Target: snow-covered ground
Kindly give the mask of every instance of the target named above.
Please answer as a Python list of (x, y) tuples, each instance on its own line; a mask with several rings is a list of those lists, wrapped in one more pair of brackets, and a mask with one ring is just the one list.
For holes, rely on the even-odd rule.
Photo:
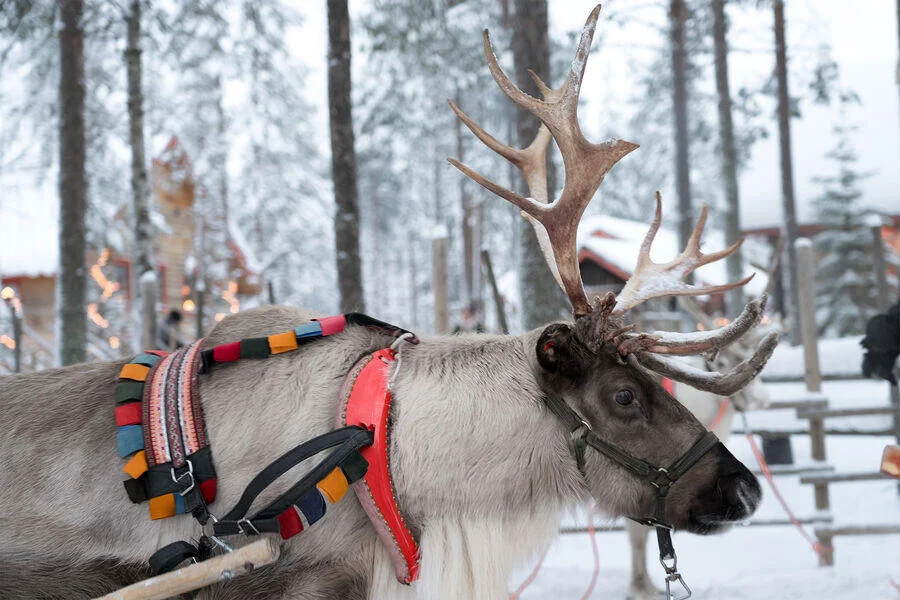
[[(681, 571), (693, 590), (695, 598), (721, 600), (813, 600), (829, 599), (899, 600), (900, 592), (892, 583), (900, 584), (900, 535), (835, 538), (835, 567), (818, 567), (816, 555), (793, 526), (737, 527), (726, 533), (707, 537), (681, 533), (674, 536)], [(567, 534), (559, 537), (553, 545), (537, 578), (521, 597), (525, 599), (545, 599), (564, 600), (581, 598), (589, 583), (593, 568), (592, 551), (588, 534)], [(832, 484), (831, 505), (836, 524), (900, 523), (900, 498), (895, 481)], [(600, 576), (591, 598), (624, 599), (627, 592), (630, 573), (630, 552), (625, 532), (597, 533), (600, 558)], [(828, 460), (842, 471), (877, 470), (883, 448), (892, 438), (847, 436), (827, 438)], [(812, 487), (801, 485), (796, 476), (776, 477), (776, 483), (797, 516), (810, 516), (814, 511)], [(783, 512), (764, 481), (764, 500), (756, 516), (766, 518), (783, 517)], [(745, 464), (754, 464), (749, 444), (743, 436), (734, 435), (728, 445)], [(794, 436), (793, 441), (795, 461), (810, 461), (808, 437)], [(663, 572), (655, 560), (653, 537), (648, 552), (650, 574), (659, 585), (663, 580)], [(530, 567), (517, 572), (510, 581), (510, 589), (514, 590), (530, 571)]]
[[(861, 365), (863, 354), (863, 349), (859, 344), (863, 336), (851, 336), (851, 337), (831, 339), (820, 339), (818, 343), (820, 370), (824, 376), (851, 377), (861, 377)], [(793, 346), (783, 341), (776, 349), (774, 354), (767, 364), (763, 373), (763, 379), (781, 379), (799, 377), (803, 377), (804, 359), (802, 346)]]

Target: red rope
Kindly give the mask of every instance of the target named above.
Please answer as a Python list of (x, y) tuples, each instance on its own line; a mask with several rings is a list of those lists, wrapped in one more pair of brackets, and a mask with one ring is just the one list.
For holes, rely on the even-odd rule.
[(544, 552), (530, 574), (523, 582), (510, 596), (510, 600), (517, 600), (527, 587), (531, 585), (537, 576), (549, 551), (549, 547)]
[(587, 600), (592, 593), (596, 584), (599, 574), (599, 550), (597, 545), (595, 529), (593, 521), (596, 508), (596, 505), (592, 503), (589, 513), (589, 524), (588, 529), (591, 542), (594, 560), (594, 565), (592, 577), (588, 587), (583, 595), (581, 600)]
[(707, 430), (714, 431), (720, 423), (724, 417), (727, 411), (728, 406), (730, 401), (728, 398), (723, 398), (721, 402), (717, 413), (713, 421)]
[[(589, 512), (588, 523), (588, 531), (591, 541), (594, 560), (594, 567), (592, 576), (588, 587), (580, 600), (588, 600), (594, 589), (599, 576), (599, 550), (596, 539), (596, 533), (593, 521), (595, 516), (596, 506), (592, 504)], [(542, 555), (529, 575), (515, 591), (510, 594), (510, 600), (518, 600), (520, 596), (533, 582), (536, 578), (549, 551), (549, 547)]]
[(788, 506), (784, 498), (776, 486), (770, 470), (757, 445), (754, 437), (748, 426), (746, 418), (744, 415), (744, 429), (752, 450), (764, 476), (777, 499), (793, 525), (797, 528), (800, 533), (820, 558), (824, 556), (825, 552), (830, 549), (824, 547), (809, 534)]

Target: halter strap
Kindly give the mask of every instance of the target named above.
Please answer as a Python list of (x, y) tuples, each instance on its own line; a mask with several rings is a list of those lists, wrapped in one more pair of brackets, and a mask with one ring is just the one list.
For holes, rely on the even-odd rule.
[(685, 600), (691, 596), (691, 591), (677, 569), (677, 559), (671, 537), (672, 526), (666, 522), (665, 503), (670, 487), (697, 463), (719, 440), (711, 431), (703, 433), (688, 450), (666, 468), (657, 467), (600, 438), (585, 420), (581, 417), (559, 396), (547, 395), (543, 397), (545, 404), (563, 424), (569, 432), (573, 445), (573, 454), (580, 473), (585, 476), (585, 450), (589, 446), (656, 488), (653, 515), (640, 519), (629, 517), (638, 523), (656, 528), (660, 562), (666, 573), (666, 598), (672, 598), (673, 584), (679, 584), (687, 595), (680, 595), (678, 600)]

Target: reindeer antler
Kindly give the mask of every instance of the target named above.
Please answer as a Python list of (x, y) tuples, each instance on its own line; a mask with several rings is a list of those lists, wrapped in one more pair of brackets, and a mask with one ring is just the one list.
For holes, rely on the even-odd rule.
[(656, 192), (656, 209), (654, 219), (640, 248), (637, 264), (631, 276), (617, 298), (616, 313), (622, 313), (651, 298), (677, 295), (696, 296), (726, 291), (746, 284), (753, 278), (753, 274), (740, 281), (722, 285), (695, 286), (684, 282), (687, 276), (699, 267), (722, 259), (734, 252), (743, 242), (742, 238), (726, 249), (709, 254), (703, 254), (700, 250), (700, 240), (707, 218), (707, 205), (703, 206), (700, 216), (682, 253), (673, 260), (666, 263), (656, 263), (651, 260), (649, 253), (656, 234), (660, 226), (662, 205), (660, 193)]
[[(499, 87), (514, 102), (539, 118), (543, 123), (534, 140), (525, 148), (515, 148), (502, 143), (485, 131), (450, 100), (450, 106), (467, 127), (488, 147), (518, 168), (527, 182), (530, 198), (497, 184), (452, 158), (448, 161), (474, 181), (516, 206), (534, 227), (545, 258), (557, 281), (570, 299), (580, 337), (591, 348), (596, 349), (605, 344), (614, 344), (620, 353), (650, 369), (701, 388), (724, 393), (744, 386), (758, 373), (773, 351), (776, 337), (767, 335), (749, 359), (725, 374), (696, 371), (661, 355), (686, 355), (718, 350), (734, 342), (759, 322), (765, 308), (765, 297), (749, 303), (740, 317), (726, 327), (709, 331), (685, 334), (658, 332), (647, 334), (631, 333), (632, 326), (622, 326), (623, 312), (651, 298), (670, 295), (693, 296), (721, 292), (746, 284), (753, 276), (725, 285), (690, 285), (683, 280), (699, 267), (722, 259), (735, 251), (743, 240), (724, 250), (706, 255), (700, 251), (700, 239), (708, 215), (705, 205), (684, 251), (671, 262), (659, 264), (649, 259), (650, 248), (661, 223), (661, 200), (658, 192), (655, 218), (641, 247), (636, 268), (618, 297), (609, 293), (592, 307), (584, 291), (577, 254), (577, 228), (584, 211), (607, 173), (620, 159), (639, 146), (630, 142), (615, 139), (596, 145), (586, 139), (580, 129), (577, 116), (577, 105), (584, 72), (600, 10), (598, 4), (586, 21), (571, 68), (563, 85), (558, 89), (549, 88), (534, 72), (529, 71), (544, 100), (534, 98), (514, 85), (499, 65), (492, 48), (488, 30), (484, 32), (484, 51), (491, 73)], [(546, 175), (547, 151), (551, 139), (555, 140), (562, 156), (565, 170), (565, 184), (558, 199), (549, 204)]]
[[(488, 30), (484, 31), (484, 50), (490, 71), (501, 90), (514, 102), (539, 118), (555, 140), (562, 156), (565, 170), (565, 184), (560, 197), (549, 205), (537, 198), (527, 198), (497, 184), (455, 160), (448, 159), (450, 163), (479, 184), (518, 207), (534, 225), (546, 259), (557, 280), (569, 298), (576, 318), (587, 315), (592, 311), (582, 284), (577, 255), (577, 228), (584, 211), (607, 173), (615, 163), (638, 146), (624, 140), (612, 140), (599, 144), (590, 143), (581, 132), (577, 117), (577, 107), (584, 71), (600, 9), (599, 4), (590, 14), (585, 24), (572, 65), (565, 82), (559, 90), (552, 90), (532, 71), (532, 75), (545, 100), (534, 98), (514, 85), (500, 67), (492, 48)], [(540, 131), (536, 140), (526, 149), (516, 149), (503, 145), (476, 125), (456, 107), (451, 104), (458, 115), (485, 144), (514, 164), (523, 172), (531, 190), (546, 189), (546, 149), (549, 139), (542, 139)]]

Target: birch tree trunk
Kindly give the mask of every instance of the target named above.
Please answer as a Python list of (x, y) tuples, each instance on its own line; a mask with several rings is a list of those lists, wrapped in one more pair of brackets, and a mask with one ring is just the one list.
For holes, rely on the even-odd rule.
[(351, 96), (351, 58), (350, 25), (347, 0), (327, 0), (329, 40), (328, 59), (328, 87), (330, 128), (332, 152), (332, 174), (336, 207), (335, 228), (338, 281), (340, 297), (340, 308), (341, 312), (365, 311), (359, 248), (359, 219), (357, 181)]
[(60, 197), (60, 230), (59, 234), (60, 270), (57, 283), (59, 287), (59, 350), (61, 365), (68, 365), (85, 361), (86, 335), (87, 324), (85, 307), (86, 271), (85, 215), (86, 211), (85, 130), (84, 35), (82, 27), (83, 5), (82, 0), (60, 0), (62, 27), (59, 34), (60, 46), (60, 83), (59, 87), (60, 139), (59, 191)]
[(783, 206), (783, 226), (787, 255), (788, 295), (786, 308), (790, 326), (789, 331), (792, 345), (800, 344), (797, 262), (795, 243), (798, 236), (793, 181), (790, 130), (790, 120), (791, 106), (788, 88), (784, 7), (783, 0), (773, 0), (775, 40), (776, 44), (776, 70), (778, 103), (777, 110), (779, 127)]
[[(727, 23), (725, 12), (725, 0), (712, 0), (715, 72), (718, 101), (719, 131), (722, 150), (722, 175), (726, 200), (725, 223), (726, 246), (735, 243), (741, 236), (739, 190), (737, 168), (737, 159), (728, 73)], [(742, 254), (740, 248), (726, 258), (728, 281), (739, 281), (743, 276)], [(740, 287), (726, 293), (726, 313), (735, 317), (743, 305), (743, 295)]]
[[(560, 318), (566, 305), (566, 300), (545, 262), (532, 226), (519, 218), (519, 227), (525, 228), (521, 233), (519, 282), (523, 325), (528, 330)], [(515, 18), (511, 43), (515, 66), (516, 83), (527, 93), (540, 98), (540, 94), (528, 73), (528, 69), (533, 69), (548, 85), (555, 86), (550, 71), (550, 54), (547, 0), (515, 0)], [(517, 107), (516, 125), (518, 141), (522, 148), (533, 142), (541, 122), (525, 110)], [(547, 171), (548, 196), (552, 197), (555, 190), (555, 170), (552, 160), (548, 160)]]
[(693, 227), (693, 220), (690, 181), (686, 78), (687, 60), (686, 56), (685, 26), (688, 14), (685, 0), (671, 0), (669, 16), (671, 24), (673, 79), (673, 103), (675, 123), (676, 186), (679, 211), (679, 248), (685, 248)]
[(132, 154), (131, 170), (133, 201), (135, 253), (134, 258), (134, 276), (138, 284), (131, 288), (138, 290), (139, 298), (141, 328), (140, 349), (156, 348), (158, 343), (156, 305), (159, 287), (154, 277), (144, 275), (153, 274), (152, 242), (149, 209), (149, 195), (143, 127), (143, 103), (141, 51), (141, 0), (131, 0), (130, 14), (127, 18), (127, 43), (125, 54), (127, 73), (127, 84), (129, 123), (129, 138)]

